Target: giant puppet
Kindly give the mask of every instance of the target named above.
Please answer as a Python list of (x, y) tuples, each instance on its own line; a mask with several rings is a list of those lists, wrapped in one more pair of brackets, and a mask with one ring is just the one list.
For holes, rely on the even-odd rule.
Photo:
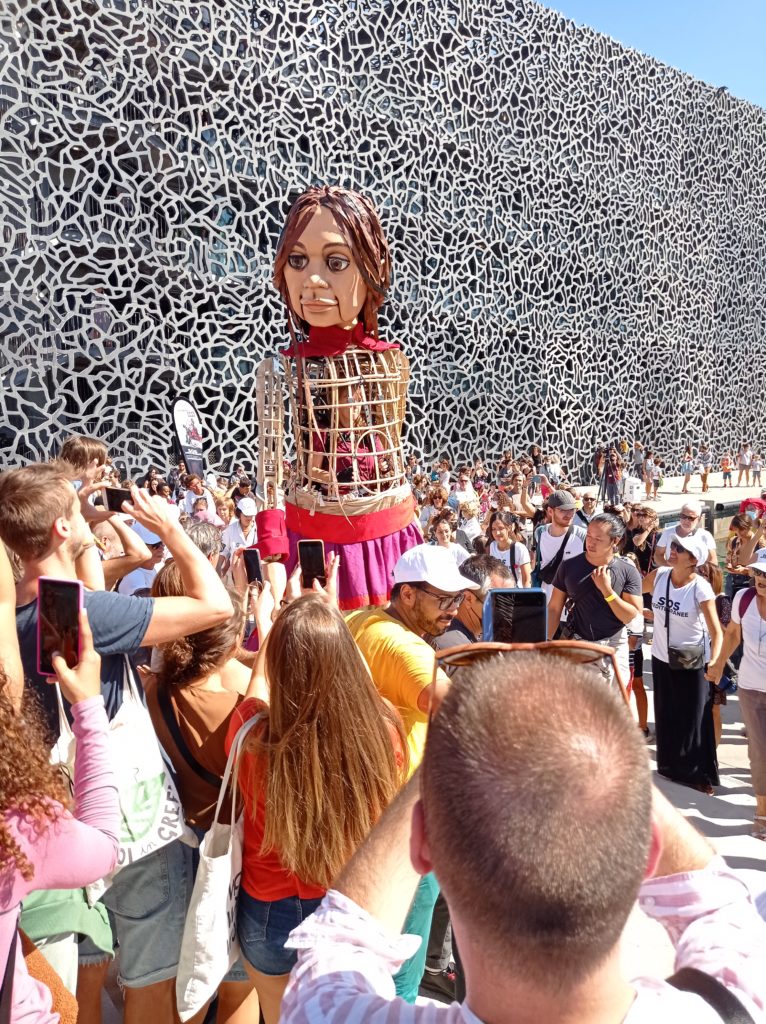
[[(344, 610), (386, 603), (390, 592), (392, 569), (401, 553), (423, 541), (414, 519), (414, 499), (405, 478), (401, 435), (410, 365), (398, 346), (378, 338), (377, 312), (385, 299), (390, 279), (390, 255), (375, 209), (363, 195), (338, 187), (325, 186), (308, 188), (291, 206), (279, 241), (274, 268), (274, 282), (286, 305), (291, 343), (279, 360), (266, 360), (259, 369), (257, 395), (260, 433), (259, 484), (267, 506), (258, 515), (258, 544), (263, 558), (286, 558), (289, 570), (296, 563), (298, 539), (323, 539), (326, 553), (340, 555), (339, 604)], [(278, 508), (283, 461), (284, 386), (289, 395), (297, 467), (285, 486), (285, 512)]]

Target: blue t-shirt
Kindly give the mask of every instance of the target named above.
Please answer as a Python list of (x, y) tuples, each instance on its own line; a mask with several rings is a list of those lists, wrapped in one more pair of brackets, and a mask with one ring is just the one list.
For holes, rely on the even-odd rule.
[[(102, 690), (108, 717), (113, 718), (122, 703), (124, 654), (134, 655), (141, 645), (152, 615), (154, 601), (150, 598), (139, 598), (111, 592), (96, 591), (85, 593), (85, 604), (96, 650), (101, 656), (101, 672)], [(55, 690), (48, 677), (42, 676), (37, 672), (37, 600), (16, 608), (16, 622), (21, 657), (27, 685), (37, 694), (52, 736), (58, 736), (58, 713)], [(65, 707), (69, 713), (69, 705), (65, 700)]]

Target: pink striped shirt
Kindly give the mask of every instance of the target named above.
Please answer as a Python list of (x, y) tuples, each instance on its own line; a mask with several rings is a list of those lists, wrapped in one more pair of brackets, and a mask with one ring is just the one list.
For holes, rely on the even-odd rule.
[[(420, 945), (418, 936), (388, 934), (373, 917), (341, 893), (330, 889), (316, 913), (293, 931), (286, 945), (300, 952), (282, 1003), (281, 1024), (410, 1024), (432, 1024), (482, 1024), (466, 1004), (410, 1005), (396, 997), (392, 976)], [(746, 884), (717, 857), (705, 870), (648, 880), (642, 885), (638, 901), (643, 911), (663, 924), (676, 948), (675, 969), (694, 967), (718, 979), (740, 999), (756, 1021), (762, 1019), (766, 998), (766, 925), (756, 910)], [(676, 1024), (693, 1021), (697, 1024), (720, 1024), (720, 1018), (702, 998), (676, 989), (660, 978), (636, 977), (632, 982), (637, 994), (623, 1024)]]

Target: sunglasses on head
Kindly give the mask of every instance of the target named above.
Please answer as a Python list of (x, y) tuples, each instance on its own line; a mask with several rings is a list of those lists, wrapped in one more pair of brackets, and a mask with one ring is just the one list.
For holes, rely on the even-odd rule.
[[(436, 652), (432, 681), (436, 682), (437, 669), (462, 668), (470, 666), (477, 662), (498, 656), (508, 657), (520, 652), (536, 651), (540, 654), (563, 658), (576, 664), (592, 666), (603, 680), (610, 679), (610, 684), (618, 689), (625, 703), (629, 706), (628, 694), (620, 677), (615, 651), (608, 646), (577, 640), (560, 640), (534, 643), (509, 643), (487, 642), (462, 645)], [(429, 709), (429, 722), (433, 715)]]

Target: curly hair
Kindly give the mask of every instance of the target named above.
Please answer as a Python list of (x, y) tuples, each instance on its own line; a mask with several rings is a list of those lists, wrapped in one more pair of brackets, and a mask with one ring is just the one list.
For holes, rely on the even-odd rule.
[[(243, 631), (245, 614), (241, 599), (230, 590), (234, 612), (228, 621), (214, 627), (158, 645), (163, 657), (162, 667), (158, 674), (159, 685), (171, 685), (182, 687), (214, 672), (233, 656), (239, 646)], [(184, 596), (186, 593), (178, 566), (174, 561), (169, 561), (158, 574), (151, 587), (151, 597)]]
[(36, 834), (41, 835), (62, 813), (69, 800), (69, 795), (59, 772), (49, 761), (50, 754), (37, 704), (26, 691), (23, 714), (16, 710), (10, 696), (10, 689), (8, 677), (0, 664), (0, 733), (2, 740), (0, 747), (0, 875), (16, 871), (27, 881), (33, 878), (34, 868), (12, 835), (6, 820), (9, 811), (21, 812), (32, 825)]

